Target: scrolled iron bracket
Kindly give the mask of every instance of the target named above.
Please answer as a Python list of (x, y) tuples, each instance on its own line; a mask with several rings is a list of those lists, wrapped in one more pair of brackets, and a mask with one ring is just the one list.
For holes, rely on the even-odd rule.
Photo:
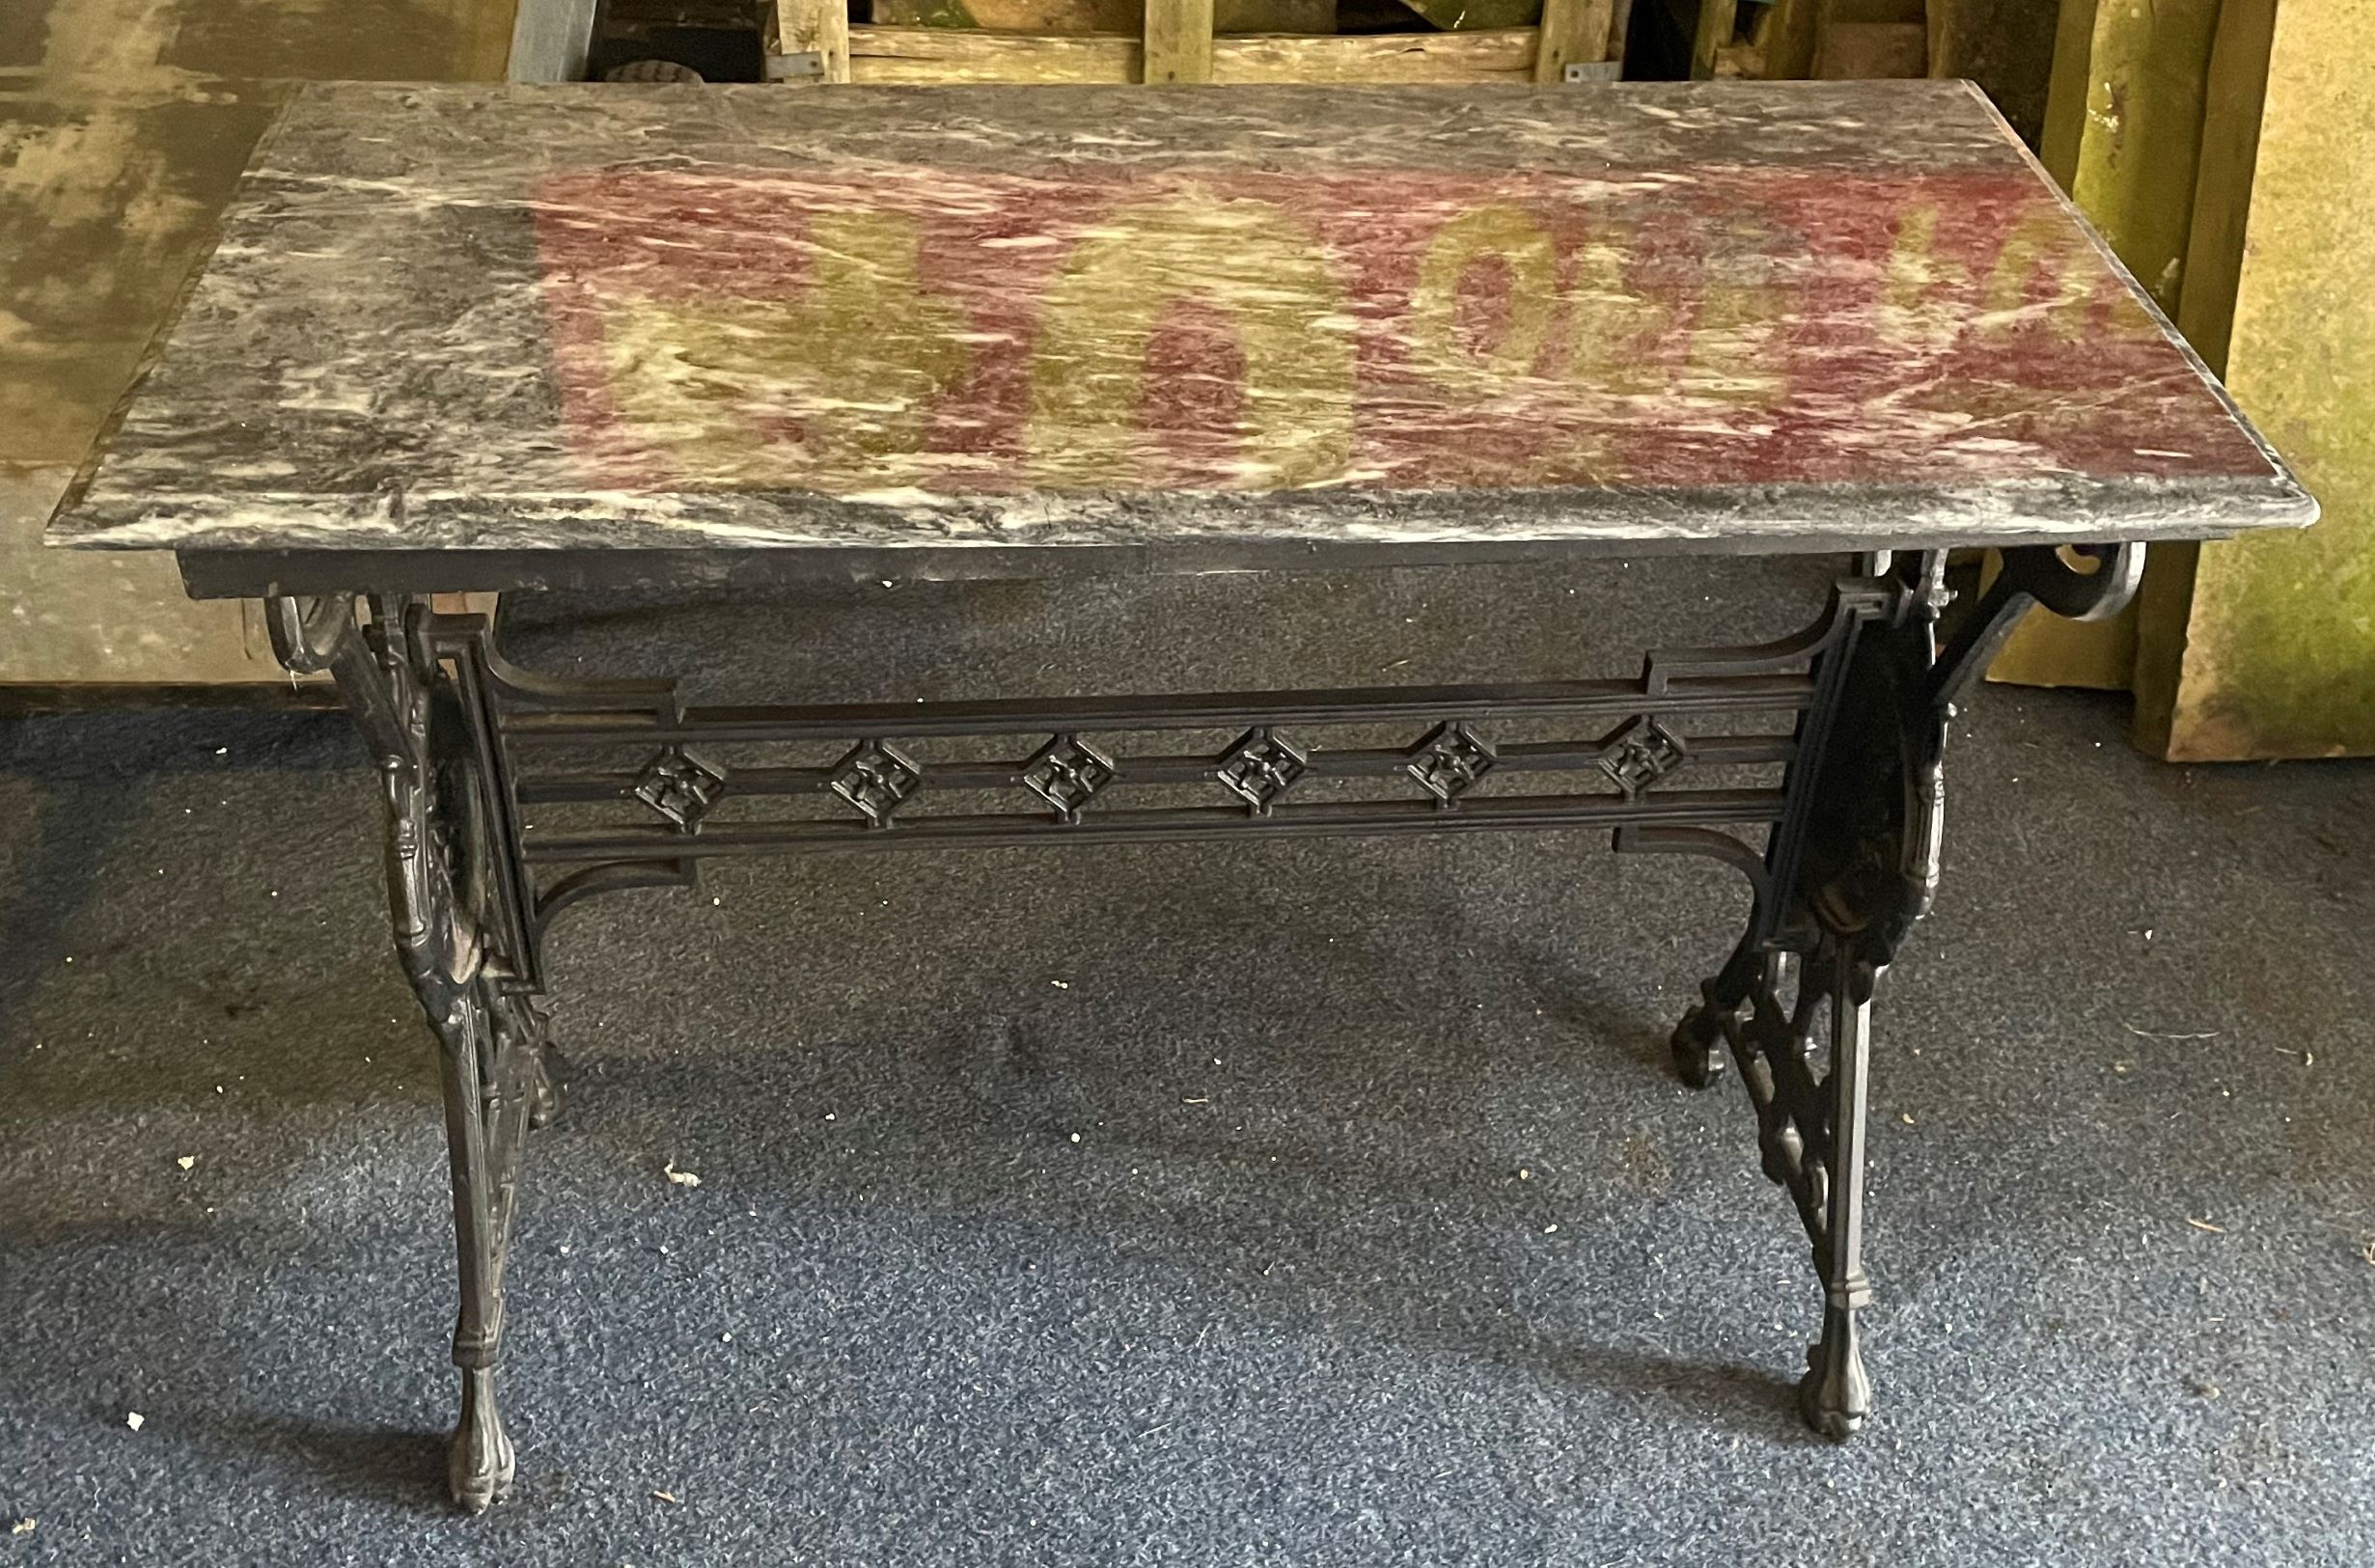
[(318, 674), (330, 669), (342, 648), (356, 635), (355, 595), (347, 591), (313, 597), (278, 595), (264, 599), (263, 606), (267, 629), (276, 658), (287, 669), (297, 674)]
[[(2003, 550), (1999, 575), (1959, 624), (1933, 666), (1929, 694), (1933, 707), (1944, 708), (1959, 701), (2031, 605), (2040, 605), (2065, 619), (2082, 621), (2101, 620), (2118, 613), (2133, 597), (2141, 580), (2146, 549), (2140, 542), (2107, 545), (2035, 546)], [(2091, 570), (2080, 569), (2078, 560), (2095, 563)]]

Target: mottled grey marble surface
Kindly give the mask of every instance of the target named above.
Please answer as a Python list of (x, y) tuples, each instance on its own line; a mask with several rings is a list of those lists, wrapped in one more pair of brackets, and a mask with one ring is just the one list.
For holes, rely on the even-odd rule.
[(267, 138), (180, 320), (51, 536), (68, 544), (196, 550), (1130, 546), (1727, 543), (1732, 548), (2198, 536), (2310, 521), (2315, 509), (1973, 91), (1954, 83), (1869, 83), (1504, 89), (858, 89), (317, 85), (299, 94)]

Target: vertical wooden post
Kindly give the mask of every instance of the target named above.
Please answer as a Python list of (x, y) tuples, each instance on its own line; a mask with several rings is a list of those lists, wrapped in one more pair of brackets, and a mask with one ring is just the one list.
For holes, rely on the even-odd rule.
[(2361, 196), (2375, 150), (2375, 41), (2367, 0), (2226, 0), (2210, 67), (2207, 120), (2177, 320), (2198, 347), (2217, 350), (2231, 394), (2324, 505), (2324, 520), (2310, 531), (2152, 554), (2195, 557), (2169, 585), (2170, 619), (2149, 616), (2139, 663), (2139, 740), (2155, 754), (2177, 761), (2325, 756), (2375, 753), (2375, 209)]
[(766, 52), (771, 56), (816, 55), (819, 73), (807, 79), (844, 84), (851, 81), (846, 0), (775, 0)]
[(1610, 43), (1615, 0), (1544, 0), (1533, 77), (1536, 83), (1560, 83), (1567, 64), (1593, 64), (1606, 58)]
[(1618, 63), (1620, 72), (1628, 52), (1630, 20), (1637, 0), (1616, 0), (1612, 13), (1605, 59)]
[(2245, 260), (2251, 202), (2264, 119), (2277, 23), (2278, 0), (2228, 0), (2221, 9), (2205, 86), (2203, 131), (2179, 303), (2173, 313), (2187, 341), (2218, 373), (2223, 376)]
[(1803, 79), (1812, 75), (1817, 29), (1817, 0), (1776, 0), (1763, 31), (1764, 46), (1763, 72), (1766, 79)]
[(2065, 191), (2072, 189), (2085, 128), (2087, 100), (2091, 87), (2092, 63), (2098, 0), (2063, 0), (2057, 17), (2055, 50), (2038, 152), (2047, 171)]
[(1701, 0), (1691, 58), (1691, 75), (1694, 80), (1709, 80), (1714, 78), (1716, 58), (1719, 51), (1730, 43), (1735, 27), (1738, 0)]
[(1214, 0), (1146, 0), (1143, 32), (1143, 81), (1147, 84), (1201, 84), (1213, 81)]

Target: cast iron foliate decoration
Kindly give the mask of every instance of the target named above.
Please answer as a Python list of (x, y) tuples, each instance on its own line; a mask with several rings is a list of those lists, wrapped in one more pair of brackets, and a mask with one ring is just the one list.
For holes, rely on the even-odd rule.
[(1438, 727), (1410, 749), (1404, 770), (1432, 795), (1440, 808), (1453, 808), (1461, 797), (1497, 764), (1498, 756), (1492, 746), (1462, 721), (1450, 721)]
[(642, 768), (633, 786), (633, 795), (684, 832), (693, 832), (725, 792), (727, 781), (724, 770), (682, 747), (671, 744), (660, 749)]
[(896, 748), (870, 738), (859, 743), (837, 763), (830, 781), (831, 789), (865, 814), (873, 829), (891, 828), (898, 810), (922, 786), (922, 768)]
[(1275, 735), (1269, 726), (1257, 726), (1240, 736), (1222, 756), (1217, 774), (1224, 784), (1247, 802), (1254, 815), (1267, 815), (1272, 808), (1307, 770), (1308, 756), (1292, 745)]
[(1687, 754), (1683, 741), (1653, 718), (1636, 718), (1616, 731), (1605, 746), (1598, 764), (1629, 801), (1683, 763)]
[(1060, 822), (1076, 823), (1083, 809), (1117, 777), (1117, 766), (1100, 750), (1070, 732), (1057, 734), (1024, 765), (1022, 783), (1051, 807)]

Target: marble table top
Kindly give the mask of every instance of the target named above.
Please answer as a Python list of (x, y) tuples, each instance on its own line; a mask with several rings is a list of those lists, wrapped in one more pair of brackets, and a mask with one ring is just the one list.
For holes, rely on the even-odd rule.
[(1947, 82), (1447, 89), (309, 86), (261, 145), (210, 263), (100, 454), (50, 526), (53, 542), (197, 552), (846, 548), (1286, 545), (1799, 548), (2206, 536), (2313, 520), (2310, 502), (1972, 88)]

